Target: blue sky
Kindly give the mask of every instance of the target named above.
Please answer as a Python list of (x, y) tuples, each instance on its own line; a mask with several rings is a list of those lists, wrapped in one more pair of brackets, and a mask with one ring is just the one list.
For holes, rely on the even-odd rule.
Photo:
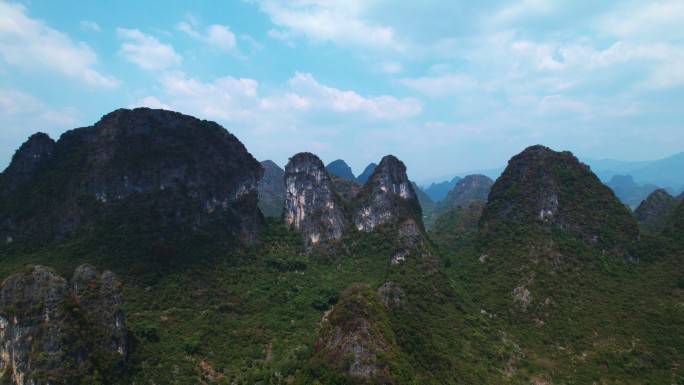
[(56, 139), (67, 129), (91, 125), (115, 108), (144, 106), (169, 109), (219, 122), (242, 141), (258, 160), (271, 159), (282, 166), (297, 152), (310, 151), (320, 156), (326, 164), (341, 157), (358, 173), (387, 154), (394, 154), (405, 162), (413, 179), (422, 180), (459, 171), (497, 167), (529, 145), (540, 143), (558, 150), (569, 150), (582, 157), (633, 160), (659, 159), (684, 150), (684, 1), (558, 1), (544, 0), (498, 1), (295, 0), (209, 1), (0, 1), (0, 168), (5, 168), (17, 147), (36, 131), (46, 132)]

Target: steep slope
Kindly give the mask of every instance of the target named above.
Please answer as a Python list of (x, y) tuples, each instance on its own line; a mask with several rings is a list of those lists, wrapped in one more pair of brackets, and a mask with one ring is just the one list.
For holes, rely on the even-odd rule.
[(369, 231), (377, 226), (394, 221), (411, 218), (422, 226), (422, 215), (416, 194), (406, 174), (406, 166), (394, 156), (390, 155), (384, 157), (355, 200), (352, 217), (352, 221), (359, 231)]
[(637, 384), (650, 381), (655, 383), (671, 381), (670, 365), (679, 361), (680, 338), (676, 337), (666, 343), (662, 339), (675, 332), (682, 324), (670, 312), (660, 313), (654, 309), (661, 306), (672, 307), (669, 299), (641, 302), (638, 298), (656, 298), (659, 293), (673, 291), (665, 287), (674, 284), (649, 262), (641, 264), (631, 262), (637, 257), (646, 261), (652, 258), (637, 251), (638, 227), (630, 213), (607, 187), (569, 152), (557, 152), (541, 146), (532, 146), (512, 158), (503, 174), (494, 184), (481, 218), (474, 248), (456, 254), (452, 272), (471, 288), (476, 305), (501, 322), (499, 326), (511, 352), (506, 370), (514, 382), (578, 383), (605, 382)]
[(263, 175), (259, 181), (258, 188), (259, 208), (266, 217), (278, 217), (283, 214), (285, 197), (284, 170), (270, 160), (260, 162), (264, 171)]
[(344, 178), (334, 175), (330, 175), (332, 181), (336, 191), (338, 195), (343, 202), (350, 202), (360, 191), (362, 187), (359, 183), (354, 180)]
[(305, 242), (306, 247), (310, 249), (318, 243), (325, 245), (327, 240), (340, 240), (345, 232), (345, 219), (340, 200), (335, 189), (331, 178), (318, 157), (310, 153), (300, 153), (291, 157), (285, 168), (286, 197), (285, 202), (285, 221), (288, 226), (292, 226), (300, 232)]
[(459, 206), (451, 209), (441, 214), (430, 228), (428, 233), (429, 237), (439, 249), (443, 250), (460, 251), (471, 245), (475, 239), (478, 231), (478, 224), (485, 206), (486, 201), (476, 200), (466, 207)]
[(450, 210), (459, 207), (466, 207), (476, 201), (487, 201), (489, 192), (494, 181), (488, 177), (480, 174), (468, 175), (458, 181), (454, 187), (443, 200), (438, 203), (428, 217), (425, 224), (428, 229), (434, 224), (441, 215)]
[(370, 163), (364, 170), (361, 174), (357, 176), (357, 180), (360, 184), (364, 185), (373, 173), (375, 170), (377, 166), (378, 165), (374, 163)]
[(424, 220), (429, 217), (434, 210), (436, 205), (428, 195), (421, 189), (419, 187), (415, 182), (410, 182), (415, 192), (421, 208), (423, 215)]
[(657, 189), (646, 198), (637, 208), (634, 212), (634, 216), (639, 223), (642, 233), (649, 234), (655, 234), (661, 232), (674, 213), (680, 202), (663, 189)]
[(216, 237), (225, 241), (240, 239), (251, 242), (257, 235), (260, 217), (257, 206), (257, 182), (262, 172), (259, 164), (236, 138), (219, 125), (174, 112), (141, 108), (133, 110), (121, 109), (106, 115), (95, 125), (66, 132), (54, 145), (43, 134), (34, 136), (20, 149), (0, 180), (0, 218), (0, 238), (7, 241), (30, 240), (38, 244), (65, 237), (84, 236), (104, 227), (113, 230), (161, 237), (162, 232), (172, 228), (185, 231), (197, 231), (218, 222)]
[(401, 360), (400, 353), (389, 319), (382, 302), (380, 295), (365, 284), (353, 284), (343, 292), (338, 303), (324, 318), (319, 338), (315, 345), (313, 356), (310, 360), (310, 366), (316, 377), (326, 383), (333, 383), (342, 373), (348, 383), (373, 384), (400, 384), (398, 372), (393, 374), (393, 370)]
[(354, 175), (351, 169), (348, 165), (344, 160), (339, 159), (330, 163), (326, 166), (326, 170), (327, 170), (329, 174), (338, 176), (345, 179), (356, 181), (356, 177)]
[(39, 383), (122, 383), (124, 379), (118, 378), (123, 372), (127, 348), (127, 337), (122, 309), (123, 301), (120, 284), (111, 272), (100, 273), (85, 265), (77, 268), (71, 283), (46, 268), (35, 266), (3, 280), (0, 286), (0, 378), (9, 379), (8, 383), (24, 385)]
[(489, 202), (485, 208), (480, 225), (483, 239), (508, 231), (513, 226), (524, 226), (533, 230), (548, 231), (560, 230), (562, 233), (582, 241), (587, 245), (626, 256), (629, 244), (637, 238), (638, 228), (630, 213), (616, 198), (612, 191), (600, 182), (587, 166), (580, 163), (570, 152), (556, 152), (542, 146), (532, 146), (510, 160), (507, 168), (493, 186), (489, 195)]

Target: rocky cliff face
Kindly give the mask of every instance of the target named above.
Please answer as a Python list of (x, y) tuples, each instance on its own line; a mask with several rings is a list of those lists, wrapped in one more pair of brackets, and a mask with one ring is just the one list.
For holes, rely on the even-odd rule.
[(634, 213), (634, 216), (639, 223), (641, 231), (647, 234), (656, 234), (663, 230), (667, 223), (673, 215), (680, 202), (663, 189), (657, 189), (646, 198), (637, 208)]
[(534, 225), (544, 228), (556, 227), (566, 234), (590, 244), (602, 245), (609, 249), (622, 247), (621, 242), (637, 239), (638, 228), (630, 213), (607, 186), (603, 185), (587, 166), (581, 163), (569, 152), (557, 152), (545, 147), (537, 145), (528, 148), (510, 160), (506, 169), (493, 185), (480, 222), (480, 233), (485, 236), (496, 233), (506, 227), (524, 225)]
[(319, 339), (314, 348), (314, 353), (309, 364), (312, 370), (325, 380), (327, 373), (345, 373), (348, 383), (361, 384), (392, 384), (397, 383), (390, 370), (390, 363), (396, 362), (398, 351), (389, 321), (379, 295), (366, 284), (353, 284), (344, 291), (338, 303), (323, 320)]
[(123, 299), (119, 283), (111, 272), (99, 273), (87, 265), (77, 268), (71, 285), (63, 278), (45, 268), (37, 266), (3, 280), (0, 286), (0, 377), (19, 385), (38, 384), (78, 383), (85, 380), (101, 382), (120, 373), (126, 354), (127, 343), (122, 305)]
[(306, 245), (309, 249), (313, 246), (328, 240), (339, 240), (344, 235), (345, 219), (341, 204), (329, 175), (318, 157), (310, 153), (299, 153), (291, 158), (285, 168), (285, 185), (286, 189), (285, 206), (285, 221), (287, 225), (293, 226), (301, 233)]
[(285, 197), (284, 170), (270, 160), (260, 162), (264, 171), (263, 175), (259, 181), (258, 187), (259, 207), (266, 217), (279, 217), (283, 214)]
[(361, 231), (370, 231), (377, 226), (399, 219), (412, 218), (422, 226), (422, 216), (416, 194), (406, 174), (406, 166), (392, 154), (384, 157), (355, 200), (352, 220), (357, 229)]
[[(106, 115), (93, 126), (67, 131), (54, 145), (46, 135), (36, 134), (20, 149), (0, 181), (0, 195), (7, 197), (0, 205), (1, 218), (0, 235), (4, 241), (39, 237), (47, 240), (75, 234), (81, 235), (98, 228), (104, 218), (115, 219), (117, 227), (149, 232), (158, 228), (175, 227), (194, 230), (213, 220), (226, 221), (225, 236), (250, 240), (256, 236), (259, 224), (257, 204), (257, 184), (262, 172), (260, 165), (247, 151), (240, 141), (219, 125), (170, 111), (141, 108), (133, 110), (121, 109)], [(18, 179), (17, 173), (30, 176)]]
[(31, 174), (40, 163), (47, 158), (51, 157), (54, 151), (55, 143), (46, 133), (37, 133), (29, 137), (29, 138), (16, 152), (13, 156), (11, 163), (4, 172), (8, 177), (15, 178), (15, 183), (19, 183), (30, 177)]

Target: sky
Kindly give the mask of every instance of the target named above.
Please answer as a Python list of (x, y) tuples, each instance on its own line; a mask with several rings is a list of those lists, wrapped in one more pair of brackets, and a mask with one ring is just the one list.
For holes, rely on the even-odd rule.
[(0, 169), (7, 167), (15, 150), (34, 132), (45, 132), (55, 139), (66, 130), (91, 125), (116, 108), (159, 107), (217, 122), (239, 138), (258, 160), (271, 159), (283, 167), (291, 156), (304, 150), (317, 154), (325, 164), (343, 158), (358, 176), (369, 162), (376, 162), (389, 153), (406, 162), (410, 178), (418, 181), (464, 171), (498, 167), (529, 145), (540, 144), (593, 159), (653, 160), (684, 151), (684, 1), (582, 1), (346, 0), (106, 1), (0, 0)]

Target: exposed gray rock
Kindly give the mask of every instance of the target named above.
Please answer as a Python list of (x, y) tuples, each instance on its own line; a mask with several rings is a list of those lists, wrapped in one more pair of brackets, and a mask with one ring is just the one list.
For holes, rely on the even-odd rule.
[(76, 268), (71, 284), (72, 290), (78, 303), (82, 308), (87, 309), (86, 316), (96, 328), (109, 337), (103, 342), (102, 348), (110, 352), (117, 352), (124, 355), (127, 350), (127, 344), (123, 306), (123, 294), (121, 290), (121, 284), (110, 270), (100, 273), (90, 266), (83, 265)]
[(377, 291), (380, 296), (382, 303), (387, 307), (394, 306), (403, 307), (405, 304), (405, 294), (399, 285), (394, 282), (389, 281), (384, 283), (379, 287)]
[(30, 136), (26, 142), (19, 148), (13, 156), (10, 164), (5, 171), (6, 174), (11, 174), (15, 176), (24, 175), (32, 173), (40, 162), (49, 157), (54, 153), (55, 141), (50, 138), (47, 134), (40, 132)]
[[(87, 266), (81, 266), (76, 271), (71, 285), (63, 278), (43, 267), (37, 266), (5, 279), (0, 286), (0, 377), (9, 378), (16, 384), (23, 385), (71, 383), (78, 383), (84, 377), (102, 381), (99, 371), (109, 371), (108, 375), (116, 375), (116, 368), (105, 367), (116, 363), (117, 359), (123, 361), (127, 353), (127, 345), (123, 311), (123, 299), (119, 283), (111, 272), (99, 273)], [(103, 357), (109, 357), (103, 362), (96, 361)]]
[(285, 221), (287, 225), (293, 226), (301, 233), (306, 245), (309, 249), (315, 245), (328, 240), (339, 240), (344, 235), (345, 219), (342, 208), (331, 178), (318, 157), (310, 153), (299, 153), (291, 158), (285, 168), (285, 183), (286, 187), (285, 208)]
[(413, 217), (417, 222), (422, 224), (420, 206), (415, 192), (406, 174), (406, 166), (392, 154), (384, 157), (371, 177), (364, 186), (355, 203), (353, 214), (353, 222), (357, 229), (363, 231), (371, 231), (377, 226), (388, 223), (399, 218), (408, 218)]
[[(390, 262), (392, 265), (397, 264), (405, 260), (417, 247), (422, 246), (422, 234), (418, 226), (413, 219), (409, 219), (400, 225), (397, 233), (397, 237), (395, 241), (395, 250), (391, 258)], [(421, 247), (422, 252), (425, 247)]]
[(397, 350), (395, 337), (392, 332), (391, 328), (387, 327), (389, 320), (378, 294), (365, 284), (353, 284), (343, 292), (340, 300), (322, 322), (320, 338), (314, 349), (314, 354), (310, 363), (314, 367), (323, 366), (348, 375), (349, 383), (360, 383), (391, 384), (395, 383), (390, 374), (389, 363), (396, 359)]

